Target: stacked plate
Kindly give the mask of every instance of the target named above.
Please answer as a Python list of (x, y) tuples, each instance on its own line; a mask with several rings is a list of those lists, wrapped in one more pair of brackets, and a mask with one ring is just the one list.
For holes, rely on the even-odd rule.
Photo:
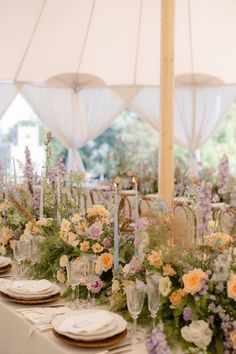
[(30, 303), (28, 304), (39, 303), (53, 301), (58, 298), (60, 292), (58, 286), (48, 281), (49, 280), (24, 280), (10, 281), (4, 282), (4, 284), (1, 288), (1, 292), (3, 296), (10, 300), (14, 302), (23, 303)]
[(122, 340), (127, 335), (127, 323), (121, 316), (105, 310), (93, 309), (95, 310), (87, 310), (75, 311), (61, 316), (57, 316), (52, 322), (54, 334), (65, 342), (78, 347), (86, 347), (91, 348), (104, 347), (116, 344)]
[(7, 257), (1, 256), (0, 257), (0, 273), (3, 273), (11, 269), (11, 259)]

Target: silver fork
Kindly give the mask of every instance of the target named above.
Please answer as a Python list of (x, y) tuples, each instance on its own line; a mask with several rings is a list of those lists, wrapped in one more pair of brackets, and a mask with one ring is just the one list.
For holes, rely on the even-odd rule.
[(128, 343), (121, 344), (111, 348), (105, 350), (98, 353), (96, 354), (107, 354), (109, 353), (114, 354), (118, 354), (130, 352), (132, 351), (131, 346), (132, 343), (130, 342), (126, 342)]

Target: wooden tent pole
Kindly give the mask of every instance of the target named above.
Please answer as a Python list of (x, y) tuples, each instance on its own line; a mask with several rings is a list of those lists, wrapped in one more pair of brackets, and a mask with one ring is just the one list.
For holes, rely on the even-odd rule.
[(174, 143), (173, 133), (174, 129), (174, 16), (175, 0), (161, 0), (161, 53), (160, 84), (160, 138), (159, 161), (159, 177), (158, 186), (159, 194), (165, 198), (167, 202), (171, 205), (173, 197), (174, 177), (173, 147)]

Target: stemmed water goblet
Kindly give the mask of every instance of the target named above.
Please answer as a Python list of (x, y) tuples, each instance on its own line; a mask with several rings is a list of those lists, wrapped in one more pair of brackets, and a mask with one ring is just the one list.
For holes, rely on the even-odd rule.
[[(71, 305), (76, 307), (77, 305), (75, 299), (76, 301), (76, 288), (80, 283), (80, 281), (83, 275), (83, 269), (84, 265), (83, 262), (77, 260), (73, 260), (69, 262), (68, 262), (66, 266), (68, 283), (70, 284), (72, 291), (72, 298)], [(77, 291), (77, 297), (79, 297), (79, 293)]]
[(142, 310), (144, 302), (146, 288), (145, 284), (139, 281), (137, 281), (127, 286), (125, 290), (126, 294), (127, 304), (128, 310), (133, 320), (133, 329), (134, 327), (133, 334), (133, 341), (135, 345), (137, 342), (137, 323), (138, 317), (140, 314)]
[[(97, 256), (93, 254), (83, 254), (81, 257), (81, 259), (84, 265), (84, 277), (86, 280), (87, 284), (91, 284), (94, 279), (95, 273), (95, 268), (96, 264)], [(95, 299), (93, 293), (90, 292), (88, 285), (87, 287), (88, 291), (87, 300), (87, 304), (89, 305), (91, 301), (92, 306), (93, 305), (95, 304)]]
[(155, 321), (157, 314), (160, 302), (160, 298), (159, 283), (161, 277), (159, 274), (155, 273), (151, 273), (147, 275), (146, 276), (147, 289), (148, 301), (148, 308), (152, 318), (152, 324), (153, 330), (155, 327)]
[(16, 278), (20, 277), (20, 279), (23, 275), (23, 271), (22, 267), (23, 263), (26, 259), (30, 257), (30, 241), (28, 240), (16, 240), (12, 242), (12, 247), (15, 260), (17, 265), (16, 270), (17, 268)]

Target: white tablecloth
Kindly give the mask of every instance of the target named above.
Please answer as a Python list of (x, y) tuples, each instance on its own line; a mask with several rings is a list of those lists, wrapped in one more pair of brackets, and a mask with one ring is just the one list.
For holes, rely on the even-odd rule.
[[(73, 353), (82, 354), (94, 354), (99, 353), (102, 349), (95, 350), (87, 349), (89, 350), (75, 348), (65, 344), (55, 337), (51, 331), (43, 332), (36, 330), (31, 337), (28, 335), (31, 323), (19, 313), (15, 311), (20, 308), (24, 308), (27, 306), (10, 303), (4, 300), (0, 300), (0, 353), (3, 354), (75, 354)], [(141, 344), (132, 349), (130, 353), (141, 354), (147, 353), (144, 344)]]

